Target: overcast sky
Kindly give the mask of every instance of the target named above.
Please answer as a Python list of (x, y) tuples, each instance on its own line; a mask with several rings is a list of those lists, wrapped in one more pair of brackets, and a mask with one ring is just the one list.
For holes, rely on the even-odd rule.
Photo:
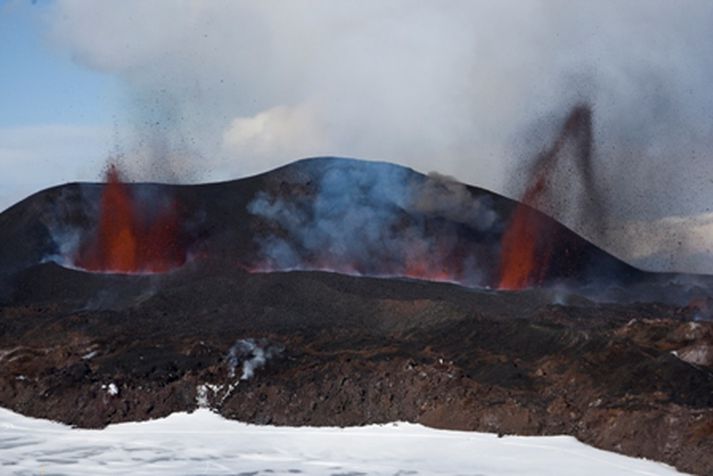
[(562, 0), (366, 1), (313, 0), (275, 1), (21, 1), (0, 2), (0, 210), (42, 187), (73, 180), (97, 180), (109, 157), (119, 161), (133, 179), (185, 182), (231, 179), (264, 171), (305, 156), (336, 155), (389, 161), (453, 176), (459, 180), (516, 196), (520, 190), (512, 171), (544, 147), (570, 106), (581, 100), (593, 104), (599, 176), (614, 207), (608, 241), (600, 243), (626, 259), (652, 267), (713, 272), (713, 156), (713, 1), (566, 1)]

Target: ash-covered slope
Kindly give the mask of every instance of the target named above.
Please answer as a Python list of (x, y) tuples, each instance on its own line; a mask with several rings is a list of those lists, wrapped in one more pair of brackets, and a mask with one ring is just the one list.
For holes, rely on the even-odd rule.
[[(470, 287), (499, 288), (504, 273), (502, 239), (518, 203), (510, 199), (439, 176), (425, 176), (407, 168), (391, 164), (332, 158), (305, 159), (262, 175), (230, 182), (188, 186), (148, 184), (126, 184), (136, 206), (150, 221), (152, 208), (158, 201), (170, 199), (176, 206), (179, 240), (189, 260), (209, 259), (255, 271), (292, 270), (328, 270), (358, 275), (407, 277), (459, 283)], [(50, 259), (66, 266), (82, 266), (81, 251), (102, 221), (102, 192), (106, 187), (99, 184), (69, 184), (39, 192), (0, 214), (0, 273), (8, 274)], [(634, 269), (541, 213), (531, 210), (543, 247), (523, 272), (528, 279), (524, 287), (562, 283), (599, 289), (617, 285), (656, 281), (661, 277)], [(150, 239), (138, 240), (137, 247), (151, 247)], [(110, 221), (119, 212), (109, 209)], [(136, 271), (143, 271), (138, 262)]]

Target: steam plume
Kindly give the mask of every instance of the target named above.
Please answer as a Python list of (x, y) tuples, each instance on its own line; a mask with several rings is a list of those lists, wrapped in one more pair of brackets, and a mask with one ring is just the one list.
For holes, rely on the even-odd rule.
[(278, 347), (264, 343), (259, 343), (253, 339), (240, 339), (229, 349), (228, 359), (229, 377), (234, 378), (239, 364), (242, 363), (242, 372), (239, 380), (248, 380), (253, 377), (255, 371), (265, 365), (269, 359), (282, 350)]
[(442, 176), (423, 177), (406, 168), (384, 163), (364, 163), (347, 160), (315, 159), (301, 163), (301, 170), (306, 172), (305, 182), (292, 183), (290, 191), (283, 187), (272, 192), (260, 192), (248, 206), (248, 210), (265, 221), (268, 232), (257, 238), (264, 259), (255, 268), (280, 269), (318, 269), (370, 275), (389, 275), (459, 282), (475, 286), (484, 284), (483, 273), (489, 266), (489, 261), (481, 259), (479, 248), (471, 246), (463, 237), (476, 235), (485, 240), (501, 227), (488, 195), (475, 196), (463, 185)]
[[(650, 223), (667, 217), (689, 218), (675, 231), (684, 234), (675, 257), (664, 265), (675, 268), (683, 257), (707, 249), (706, 238), (685, 235), (693, 217), (708, 210), (711, 199), (708, 177), (713, 176), (713, 162), (707, 159), (713, 149), (713, 93), (708, 82), (713, 73), (710, 27), (713, 5), (707, 2), (629, 1), (578, 2), (529, 0), (505, 2), (334, 1), (256, 2), (116, 2), (114, 9), (102, 3), (57, 0), (49, 17), (53, 37), (84, 65), (118, 77), (125, 88), (127, 108), (118, 119), (118, 147), (143, 164), (145, 179), (223, 179), (258, 172), (306, 155), (338, 155), (393, 161), (427, 172), (435, 169), (469, 183), (521, 197), (525, 182), (509, 180), (520, 161), (532, 158), (550, 142), (569, 107), (583, 101), (593, 103), (598, 160), (592, 173), (615, 207), (610, 225), (617, 233), (588, 237), (624, 258), (640, 255), (638, 240), (648, 236), (653, 243), (670, 243), (661, 228), (651, 225), (634, 238), (623, 232), (633, 219)], [(557, 217), (577, 229), (566, 217)]]

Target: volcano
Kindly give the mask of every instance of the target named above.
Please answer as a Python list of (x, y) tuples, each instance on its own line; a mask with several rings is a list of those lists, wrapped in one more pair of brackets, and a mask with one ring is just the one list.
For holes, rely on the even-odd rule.
[[(126, 183), (116, 174), (103, 184), (73, 183), (38, 192), (0, 215), (0, 404), (27, 415), (51, 418), (84, 427), (101, 427), (111, 422), (148, 419), (205, 405), (227, 417), (251, 422), (298, 425), (350, 425), (403, 420), (445, 428), (524, 434), (570, 434), (598, 447), (669, 462), (684, 471), (713, 472), (713, 324), (702, 315), (713, 285), (711, 277), (651, 273), (632, 267), (528, 204), (434, 174), (425, 175), (394, 164), (335, 158), (315, 158), (296, 162), (268, 173), (231, 182), (197, 185)], [(520, 257), (522, 236), (537, 244)]]
[[(0, 251), (0, 275), (7, 275), (41, 263), (52, 262), (71, 268), (108, 273), (162, 273), (177, 269), (191, 260), (215, 262), (228, 269), (238, 268), (253, 272), (292, 271), (326, 271), (359, 276), (384, 277), (449, 282), (477, 289), (514, 290), (532, 287), (569, 289), (599, 301), (661, 301), (683, 305), (706, 296), (710, 277), (646, 272), (625, 263), (524, 202), (517, 201), (434, 174), (425, 175), (394, 164), (335, 158), (304, 159), (262, 175), (230, 182), (190, 186), (119, 182), (115, 169), (110, 169), (106, 184), (75, 183), (49, 189), (24, 200), (0, 215), (0, 238), (5, 245)], [(668, 289), (663, 296), (660, 287)]]

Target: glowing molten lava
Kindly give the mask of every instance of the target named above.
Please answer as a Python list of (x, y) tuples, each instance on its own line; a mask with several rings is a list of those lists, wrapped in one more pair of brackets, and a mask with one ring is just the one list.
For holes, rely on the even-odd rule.
[(538, 157), (531, 175), (530, 184), (512, 216), (501, 241), (500, 275), (498, 288), (505, 290), (516, 290), (540, 284), (545, 280), (555, 248), (561, 248), (563, 253), (558, 256), (560, 267), (572, 258), (570, 250), (566, 249), (565, 244), (558, 241), (558, 233), (550, 220), (535, 210), (545, 208), (555, 192), (552, 188), (551, 179), (561, 158), (565, 153), (567, 144), (576, 146), (570, 154), (577, 162), (576, 166), (589, 195), (593, 195), (591, 168), (592, 153), (593, 148), (591, 112), (587, 105), (578, 105), (572, 110), (564, 123), (558, 136), (552, 147)]
[(527, 192), (522, 202), (518, 204), (510, 223), (502, 239), (501, 246), (501, 274), (498, 288), (504, 290), (518, 290), (539, 283), (543, 278), (551, 253), (551, 247), (542, 251), (540, 244), (543, 237), (549, 235), (547, 226), (542, 216), (524, 203), (534, 203), (545, 187), (545, 176), (540, 176)]
[(75, 265), (90, 271), (101, 272), (136, 273), (147, 272), (151, 273), (166, 272), (185, 263), (186, 256), (179, 224), (179, 217), (175, 200), (161, 200), (162, 196), (154, 200), (137, 200), (128, 184), (123, 183), (116, 167), (112, 165), (108, 168), (100, 205), (99, 218), (95, 233), (83, 242), (75, 259)]

